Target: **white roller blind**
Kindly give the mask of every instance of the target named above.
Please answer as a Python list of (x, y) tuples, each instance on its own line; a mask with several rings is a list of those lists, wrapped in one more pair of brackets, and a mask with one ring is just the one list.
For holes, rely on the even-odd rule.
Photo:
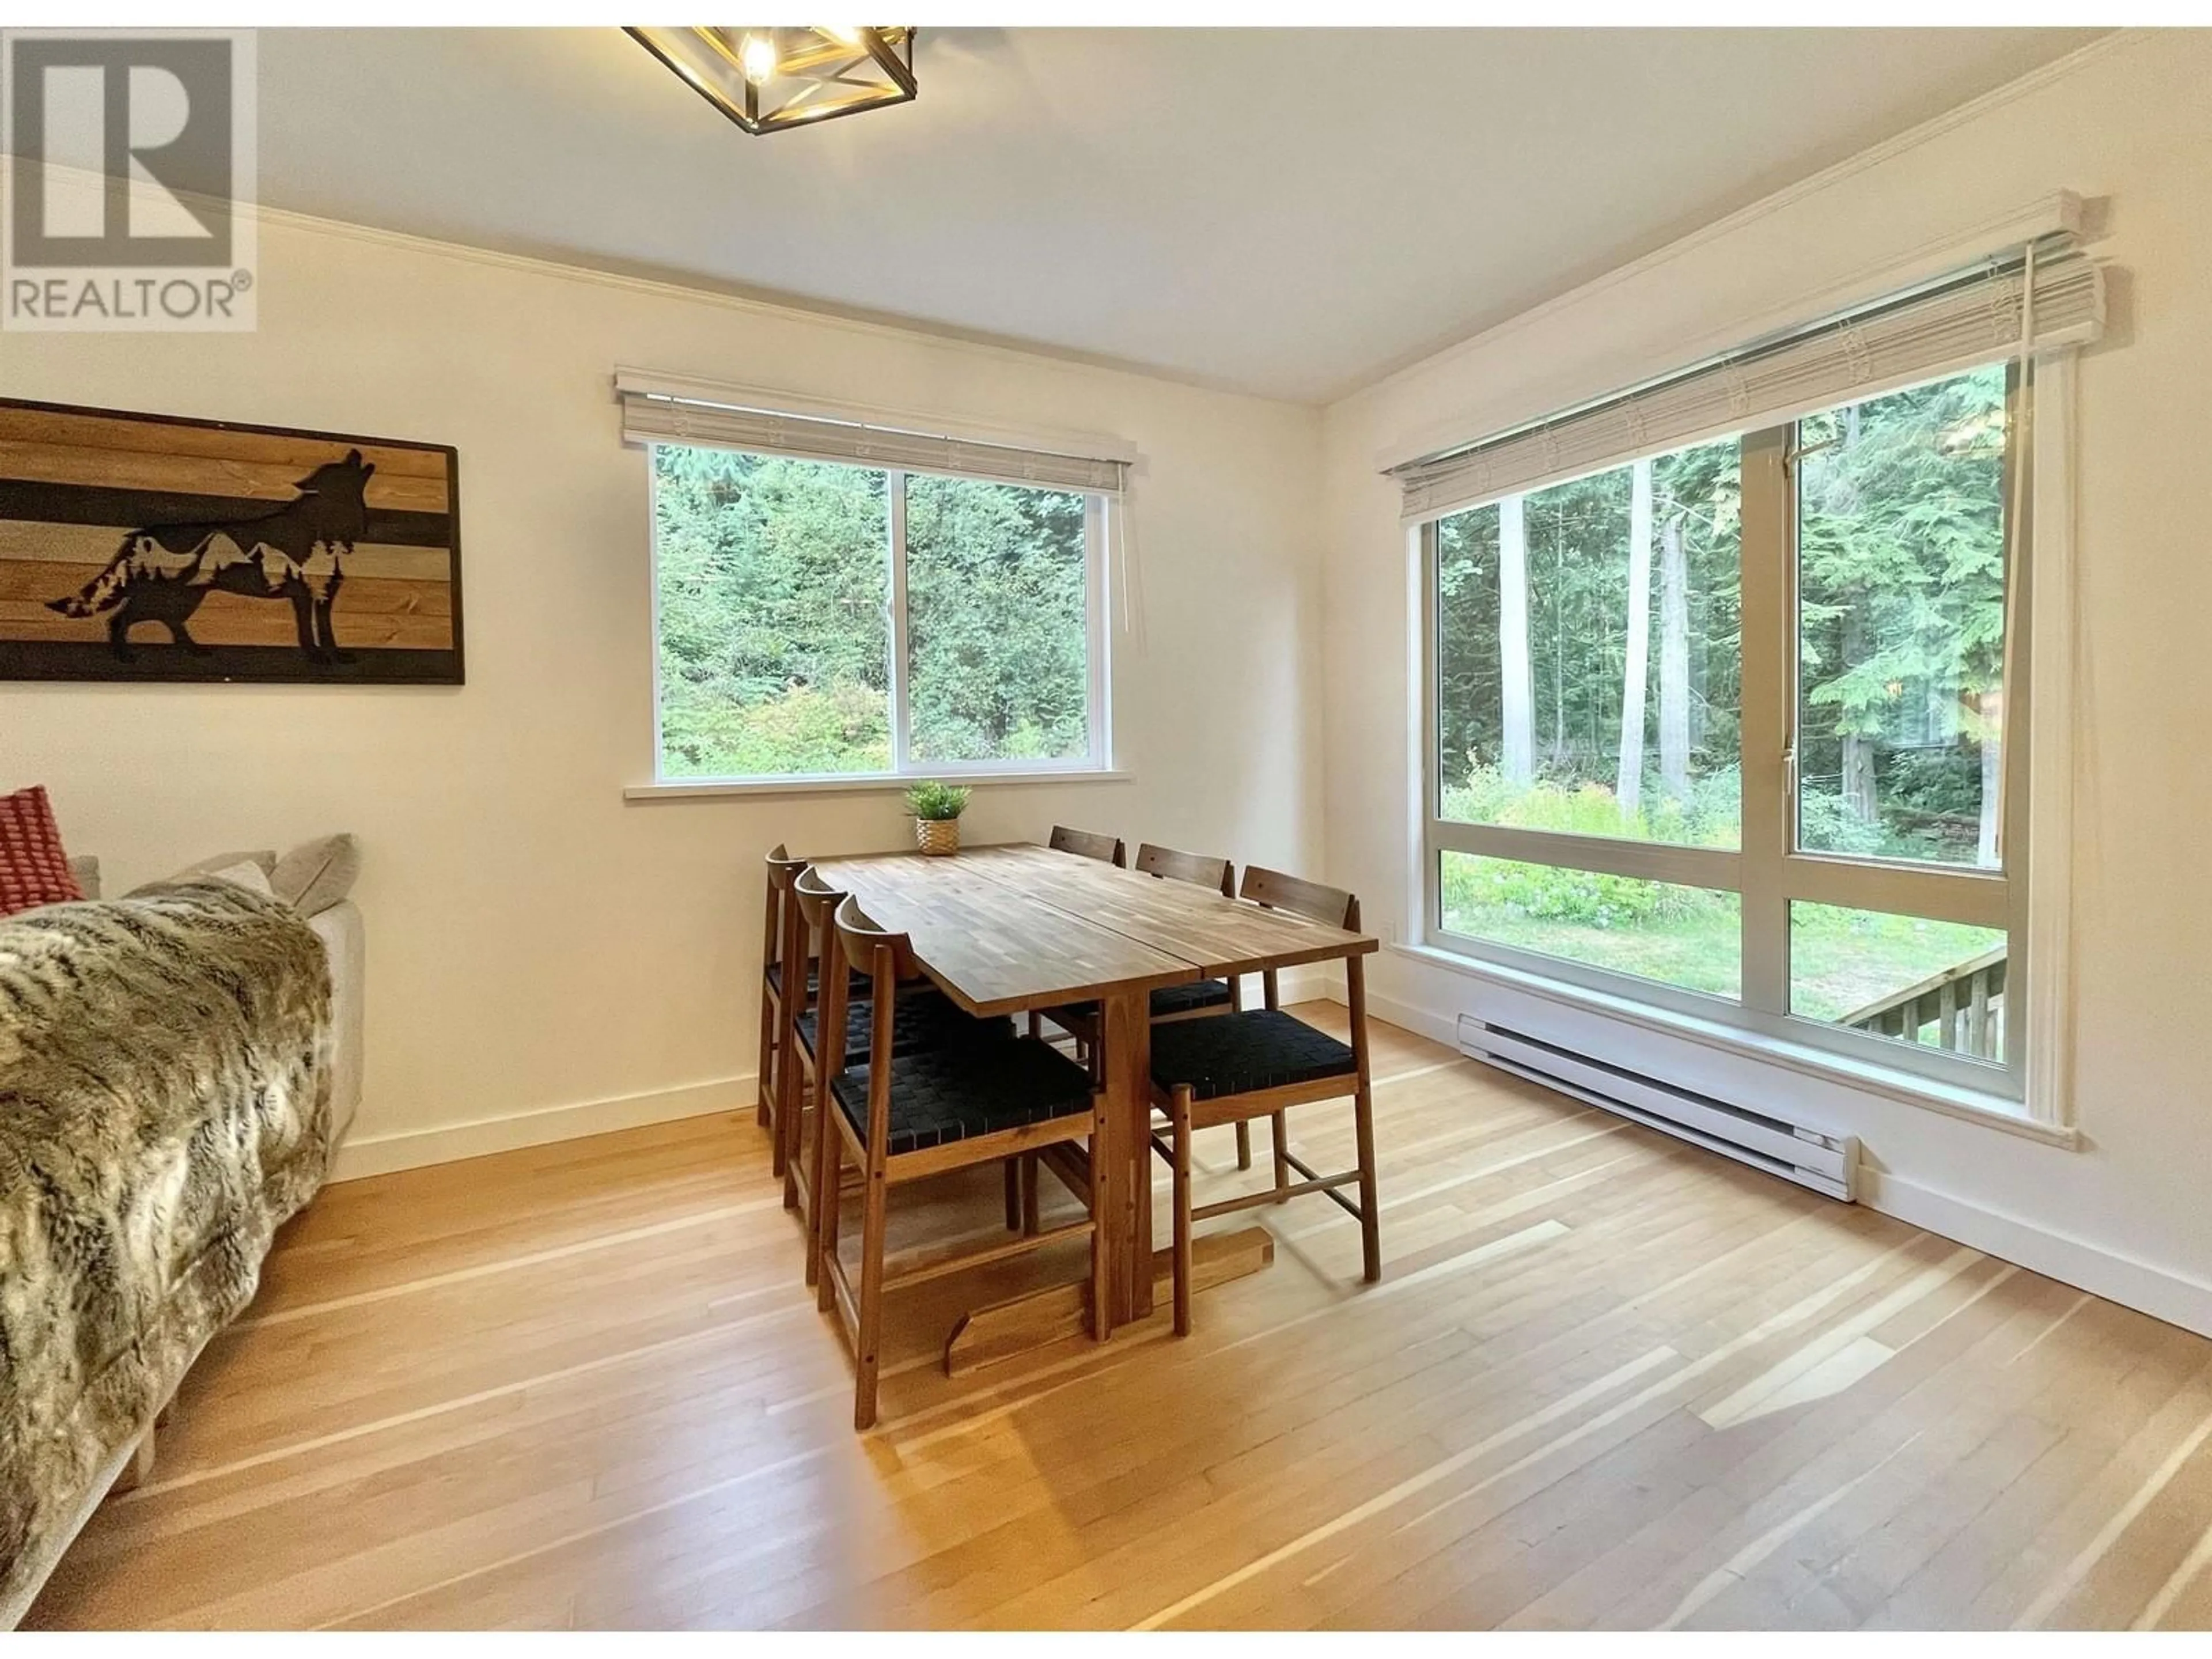
[(1060, 453), (1054, 450), (987, 441), (899, 424), (878, 424), (874, 417), (841, 419), (818, 415), (787, 413), (647, 389), (617, 380), (624, 440), (631, 443), (699, 445), (1119, 496), (1126, 490), (1128, 463), (1125, 458)]
[(1389, 470), (1402, 486), (1402, 518), (1420, 520), (1702, 441), (1763, 426), (2019, 353), (2027, 319), (2036, 352), (2094, 340), (2103, 331), (2105, 301), (2101, 269), (2069, 242), (2039, 244), (2034, 252), (2033, 304), (2024, 308), (2030, 259), (2025, 248), (1901, 295), (1778, 336), (1547, 420)]

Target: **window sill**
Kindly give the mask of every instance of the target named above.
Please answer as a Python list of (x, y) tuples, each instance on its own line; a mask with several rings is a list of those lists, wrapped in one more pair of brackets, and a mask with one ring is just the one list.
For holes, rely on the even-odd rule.
[(805, 794), (843, 794), (907, 791), (917, 782), (934, 779), (964, 787), (1128, 781), (1133, 775), (1126, 770), (1079, 768), (1061, 768), (1018, 771), (970, 773), (951, 771), (898, 775), (684, 781), (629, 786), (623, 791), (625, 800), (645, 802)]
[(1423, 945), (1389, 945), (1390, 952), (1429, 965), (1796, 1071), (1814, 1077), (2063, 1149), (2080, 1150), (2080, 1133), (2071, 1127), (2033, 1119), (2008, 1099), (1865, 1063), (1678, 1012)]

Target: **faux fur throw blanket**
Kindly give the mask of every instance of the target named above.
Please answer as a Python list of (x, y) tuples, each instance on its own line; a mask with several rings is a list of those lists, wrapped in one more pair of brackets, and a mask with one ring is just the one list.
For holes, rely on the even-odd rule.
[(125, 900), (56, 905), (0, 921), (0, 1608), (15, 1604), (53, 1553), (110, 1457), (141, 1436), (210, 1338), (249, 1304), (275, 1230), (313, 1196), (327, 1173), (332, 1038), (329, 971), (322, 944), (292, 908), (224, 882), (198, 880), (149, 888)]

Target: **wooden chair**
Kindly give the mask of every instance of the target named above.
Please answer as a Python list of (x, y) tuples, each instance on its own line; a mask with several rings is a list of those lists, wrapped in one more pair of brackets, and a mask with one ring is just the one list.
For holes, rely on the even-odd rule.
[[(1174, 1328), (1178, 1335), (1189, 1332), (1192, 1228), (1198, 1220), (1316, 1191), (1324, 1194), (1361, 1222), (1364, 1278), (1375, 1282), (1382, 1272), (1363, 959), (1356, 955), (1346, 960), (1352, 1042), (1348, 1046), (1280, 1010), (1277, 974), (1264, 973), (1265, 1007), (1206, 1020), (1156, 1025), (1152, 1032), (1152, 1079), (1154, 1104), (1167, 1113), (1169, 1136), (1152, 1135), (1152, 1146), (1172, 1167), (1174, 1188)], [(1275, 1180), (1271, 1189), (1194, 1208), (1191, 1200), (1190, 1137), (1197, 1129), (1265, 1115), (1273, 1121)], [(1353, 1099), (1357, 1167), (1323, 1176), (1289, 1152), (1285, 1114), (1289, 1107), (1349, 1095)], [(1261, 868), (1247, 869), (1241, 893), (1245, 899), (1350, 931), (1359, 927), (1358, 902), (1352, 894)], [(1356, 1182), (1360, 1194), (1356, 1206), (1337, 1189)]]
[(781, 842), (767, 855), (766, 909), (763, 935), (763, 956), (757, 1072), (757, 1122), (771, 1132), (775, 1173), (782, 1173), (783, 1142), (775, 1133), (775, 1110), (778, 1095), (778, 1070), (787, 1047), (786, 1036), (789, 1016), (783, 994), (785, 934), (792, 912), (788, 894), (799, 872), (806, 867), (806, 860), (791, 858)]
[(1111, 863), (1117, 867), (1127, 867), (1126, 844), (1118, 837), (1056, 825), (1052, 830), (1048, 843), (1050, 849)]
[[(1055, 824), (1047, 842), (1050, 850), (1066, 853), (1111, 864), (1117, 868), (1127, 868), (1126, 843), (1118, 837)], [(1066, 1021), (1058, 1018), (1055, 1012), (1051, 1017), (1076, 1037), (1078, 1058), (1089, 1063), (1095, 1048), (1095, 1038), (1074, 1030)], [(1042, 1021), (1047, 1015), (1033, 1010), (1028, 1017), (1029, 1035), (1032, 1037), (1042, 1037)]]
[[(1152, 1024), (1230, 1013), (1243, 1008), (1243, 982), (1233, 975), (1227, 980), (1208, 979), (1155, 989), (1151, 994), (1151, 1018)], [(1236, 896), (1234, 866), (1231, 860), (1193, 854), (1150, 843), (1141, 843), (1134, 866), (1139, 872), (1158, 878), (1181, 880), (1216, 890), (1224, 897)], [(1237, 1169), (1248, 1170), (1253, 1167), (1249, 1122), (1239, 1120), (1235, 1125)]]
[[(825, 964), (823, 1023), (834, 1030), (847, 1018), (845, 960), (860, 968), (868, 981), (869, 1039), (863, 1066), (854, 1069), (848, 1056), (830, 1060), (816, 1121), (815, 1194), (819, 1306), (836, 1311), (854, 1349), (856, 1369), (854, 1428), (864, 1431), (875, 1423), (883, 1299), (887, 1291), (1085, 1235), (1091, 1239), (1093, 1336), (1103, 1341), (1111, 1332), (1105, 1261), (1096, 1226), (1104, 1157), (1105, 1099), (1083, 1068), (1034, 1038), (1011, 1038), (900, 1053), (901, 1029), (915, 1004), (898, 996), (899, 984), (917, 974), (908, 936), (880, 930), (849, 896), (836, 909), (833, 945), (838, 963)], [(1031, 1223), (1015, 1238), (963, 1252), (885, 1261), (885, 1232), (890, 1190), (907, 1182), (979, 1164), (1026, 1158), (1058, 1143), (1090, 1142), (1091, 1190), (1083, 1219), (1046, 1230)], [(848, 1153), (864, 1172), (858, 1288), (839, 1250), (842, 1174)]]
[[(1229, 1013), (1241, 1008), (1243, 990), (1240, 980), (1209, 979), (1154, 989), (1149, 999), (1152, 1024)], [(1161, 879), (1182, 880), (1216, 890), (1224, 897), (1235, 896), (1234, 867), (1231, 860), (1189, 854), (1150, 843), (1141, 843), (1135, 865), (1137, 872)], [(1041, 1035), (1041, 1019), (1049, 1019), (1077, 1039), (1079, 1056), (1094, 1054), (1099, 1036), (1099, 1010), (1094, 1003), (1042, 1011), (1031, 1016), (1031, 1035)], [(1238, 1169), (1249, 1169), (1252, 1164), (1249, 1125), (1241, 1121), (1236, 1125)]]
[(808, 1143), (805, 1124), (818, 1088), (815, 1042), (820, 984), (816, 945), (832, 927), (835, 906), (843, 897), (809, 865), (794, 878), (790, 895), (791, 923), (786, 946), (787, 961), (804, 964), (807, 971), (791, 976), (802, 987), (785, 1030), (786, 1050), (775, 1118), (776, 1126), (775, 1169), (784, 1177), (784, 1206), (799, 1212), (807, 1243), (805, 1268), (805, 1283), (815, 1283), (811, 1171), (802, 1165), (799, 1156)]
[[(786, 1207), (799, 1212), (811, 1241), (813, 1236), (812, 1171), (805, 1163), (809, 1115), (819, 1109), (822, 1066), (820, 1035), (830, 1000), (820, 984), (835, 947), (835, 912), (846, 894), (832, 886), (818, 868), (808, 866), (793, 880), (791, 894), (795, 917), (789, 950), (802, 956), (820, 946), (816, 970), (801, 981), (787, 1030), (788, 1054), (775, 1118), (782, 1137), (779, 1147)], [(902, 988), (897, 1051), (902, 1055), (928, 1048), (994, 1040), (1011, 1041), (1014, 1032), (1009, 1018), (979, 1020), (961, 1010), (925, 981)], [(858, 1063), (869, 1052), (872, 1014), (865, 984), (848, 971), (844, 974), (844, 1044), (832, 1058), (835, 1064)], [(1010, 1225), (1015, 1224), (1016, 1176), (1008, 1171)], [(806, 1265), (806, 1282), (814, 1283), (817, 1266), (810, 1243)]]

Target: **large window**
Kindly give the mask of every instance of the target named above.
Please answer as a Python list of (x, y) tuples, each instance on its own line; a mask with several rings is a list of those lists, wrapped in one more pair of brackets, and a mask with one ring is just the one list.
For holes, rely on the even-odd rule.
[(1101, 500), (1083, 493), (669, 443), (653, 445), (659, 776), (665, 781), (823, 778), (1101, 768), (1107, 763)]
[(2022, 1048), (2018, 962), (2024, 822), (2019, 744), (2027, 686), (2025, 582), (2014, 568), (2018, 410), (2001, 363), (1482, 503), (1424, 526), (1429, 606), (1428, 927), (1448, 947), (1967, 1084), (1986, 1092), (2018, 1094)]

